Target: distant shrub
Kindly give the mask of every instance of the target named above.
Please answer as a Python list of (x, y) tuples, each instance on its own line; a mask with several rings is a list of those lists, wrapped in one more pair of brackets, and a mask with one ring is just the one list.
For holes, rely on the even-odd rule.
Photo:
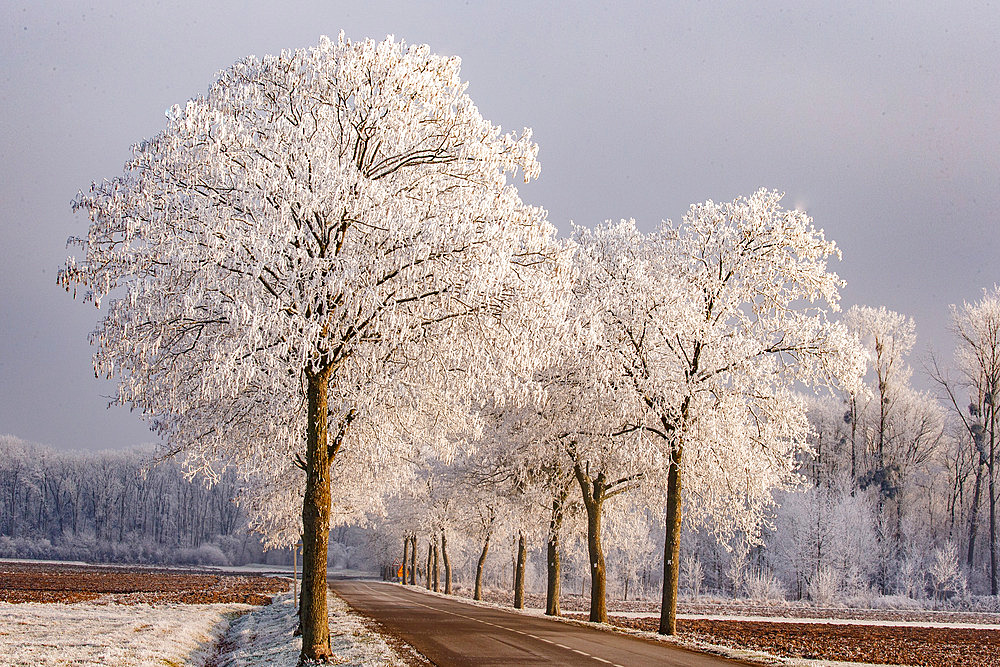
[(43, 538), (19, 537), (0, 536), (0, 557), (8, 558), (37, 559), (49, 559), (55, 557), (50, 540)]
[(826, 605), (831, 604), (839, 598), (840, 576), (838, 572), (832, 567), (825, 566), (820, 568), (810, 579), (807, 584), (807, 593), (810, 599), (817, 604)]
[(225, 566), (230, 564), (229, 559), (216, 544), (206, 543), (194, 548), (177, 549), (172, 555), (172, 561), (177, 564), (192, 565), (202, 565)]
[(753, 567), (746, 574), (744, 580), (744, 587), (748, 598), (755, 601), (776, 600), (783, 600), (785, 596), (785, 590), (781, 583), (769, 569)]
[(959, 563), (957, 548), (954, 542), (948, 540), (945, 544), (935, 550), (929, 570), (929, 574), (936, 599), (941, 600), (949, 600), (956, 597), (965, 597), (967, 588), (966, 580)]
[(923, 599), (926, 595), (926, 579), (924, 573), (925, 569), (923, 559), (918, 555), (910, 555), (901, 563), (899, 571), (899, 591), (902, 595), (916, 600)]
[(684, 586), (696, 600), (700, 596), (704, 580), (704, 573), (702, 565), (696, 555), (690, 553), (681, 558), (681, 573)]

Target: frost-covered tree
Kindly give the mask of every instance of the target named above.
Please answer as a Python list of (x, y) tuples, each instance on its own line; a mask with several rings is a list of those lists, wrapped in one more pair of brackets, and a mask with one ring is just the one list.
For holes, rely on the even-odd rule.
[(838, 307), (840, 279), (827, 269), (827, 260), (838, 252), (804, 212), (780, 208), (781, 194), (761, 189), (749, 197), (720, 204), (710, 201), (692, 206), (679, 225), (666, 224), (658, 233), (664, 251), (674, 264), (679, 287), (671, 318), (642, 318), (642, 309), (632, 309), (631, 343), (636, 389), (650, 410), (643, 426), (658, 436), (668, 462), (664, 579), (660, 632), (675, 633), (683, 489), (699, 497), (700, 510), (709, 514), (716, 525), (754, 533), (774, 487), (788, 483), (809, 432), (804, 404), (791, 390), (797, 384), (855, 386), (862, 372), (856, 340), (826, 315)]
[[(547, 534), (540, 526), (552, 519), (552, 498), (559, 495), (557, 478), (559, 474), (552, 460), (552, 444), (536, 438), (534, 411), (530, 405), (489, 408), (491, 428), (479, 442), (473, 457), (477, 460), (468, 469), (469, 481), (477, 486), (479, 491), (493, 496), (492, 500), (481, 499), (488, 509), (481, 519), (496, 528), (498, 515), (506, 519), (503, 523), (514, 546), (513, 603), (515, 608), (523, 608), (525, 599), (526, 574), (530, 544), (537, 536)], [(484, 562), (487, 546), (485, 542), (480, 562)]]
[[(977, 460), (975, 490), (970, 513), (967, 558), (967, 566), (972, 568), (984, 469), (988, 478), (990, 587), (992, 596), (1000, 592), (1000, 577), (997, 560), (997, 537), (996, 480), (998, 463), (1000, 430), (1000, 321), (1000, 287), (994, 286), (993, 291), (985, 290), (980, 301), (951, 307), (952, 330), (956, 340), (955, 360), (962, 379), (953, 383), (935, 363), (933, 376), (943, 388), (974, 449), (974, 456)], [(966, 391), (969, 402), (967, 409), (960, 395), (960, 388)]]
[(886, 455), (887, 443), (891, 431), (890, 420), (900, 395), (907, 387), (912, 372), (904, 359), (915, 344), (915, 325), (913, 319), (881, 307), (853, 306), (845, 315), (845, 323), (862, 340), (875, 375), (873, 392), (877, 417), (874, 424), (873, 435), (869, 456), (872, 460), (868, 469), (864, 474), (863, 486), (875, 484), (880, 487), (880, 504), (893, 493), (892, 471)]
[(607, 550), (608, 571), (618, 576), (609, 575), (609, 579), (620, 581), (620, 599), (626, 601), (646, 594), (642, 575), (656, 558), (659, 548), (654, 541), (652, 532), (658, 524), (659, 507), (657, 503), (650, 503), (648, 498), (639, 493), (629, 493), (610, 505), (605, 515), (604, 534)]
[(946, 599), (951, 597), (964, 595), (966, 591), (966, 581), (960, 567), (957, 547), (952, 541), (947, 541), (934, 551), (932, 561), (928, 570), (935, 597), (939, 599)]
[(901, 461), (890, 450), (899, 449), (897, 434), (899, 417), (904, 404), (915, 405), (913, 393), (908, 384), (912, 372), (905, 359), (916, 342), (914, 320), (884, 307), (853, 306), (845, 315), (844, 321), (862, 342), (874, 376), (868, 393), (864, 396), (851, 396), (852, 449), (860, 458), (855, 481), (861, 488), (874, 494), (876, 501), (876, 514), (879, 539), (879, 587), (883, 593), (888, 592), (893, 564), (899, 562), (902, 553), (899, 532), (889, 530), (892, 522), (888, 513), (890, 501), (896, 505), (897, 528), (901, 523), (902, 507)]
[[(647, 479), (661, 460), (666, 471), (667, 519), (661, 632), (675, 631), (683, 479), (694, 501), (687, 504), (693, 521), (709, 523), (722, 536), (739, 530), (753, 536), (771, 499), (771, 489), (793, 481), (798, 452), (805, 447), (809, 430), (803, 403), (791, 390), (797, 384), (855, 383), (862, 372), (855, 340), (844, 328), (825, 319), (827, 310), (837, 308), (839, 279), (826, 270), (826, 259), (837, 251), (801, 212), (781, 210), (779, 194), (762, 190), (747, 198), (720, 205), (711, 202), (694, 206), (679, 226), (667, 224), (652, 235), (642, 235), (629, 221), (575, 232), (579, 281), (574, 289), (580, 330), (576, 364), (586, 363), (586, 407), (573, 415), (579, 424), (564, 429), (574, 465), (589, 513), (600, 508), (597, 491), (605, 495), (609, 483), (625, 486)], [(601, 572), (602, 561), (591, 566)]]
[[(537, 175), (536, 149), (529, 134), (505, 134), (480, 116), (459, 77), (459, 58), (434, 56), (426, 46), (407, 46), (395, 40), (352, 42), (342, 37), (307, 49), (240, 61), (221, 73), (206, 95), (170, 109), (164, 131), (136, 145), (122, 175), (80, 194), (73, 206), (90, 214), (88, 238), (76, 242), (86, 257), (68, 260), (59, 280), (69, 289), (85, 286), (87, 300), (109, 307), (94, 336), (96, 372), (120, 379), (117, 400), (148, 415), (173, 451), (183, 452), (194, 466), (206, 468), (223, 456), (250, 470), (279, 460), (297, 460), (304, 473), (302, 622), (303, 658), (320, 659), (330, 656), (324, 574), (330, 516), (331, 462), (350, 430), (382, 396), (404, 394), (394, 371), (427, 361), (427, 374), (461, 366), (468, 382), (484, 376), (475, 369), (501, 355), (481, 354), (482, 342), (446, 346), (450, 360), (421, 357), (421, 344), (441, 322), (454, 329), (455, 319), (476, 316), (479, 336), (507, 334), (488, 317), (520, 288), (531, 271), (511, 271), (513, 262), (526, 269), (536, 261), (550, 231), (539, 210), (523, 205), (506, 176), (519, 170), (526, 179)], [(361, 442), (379, 457), (391, 442)]]
[(483, 600), (483, 580), (487, 558), (490, 552), (490, 548), (499, 527), (504, 521), (507, 507), (502, 498), (495, 493), (495, 480), (489, 472), (483, 472), (481, 468), (471, 466), (462, 477), (461, 484), (464, 489), (462, 493), (466, 519), (462, 527), (466, 539), (474, 545), (476, 561), (473, 588), (473, 600)]
[[(922, 491), (935, 477), (938, 451), (944, 445), (945, 419), (935, 399), (929, 394), (916, 391), (909, 384), (911, 372), (906, 359), (915, 342), (915, 327), (912, 319), (884, 308), (854, 306), (845, 314), (844, 323), (860, 340), (864, 357), (869, 363), (868, 380), (860, 390), (821, 401), (812, 400), (809, 415), (814, 434), (811, 438), (812, 451), (803, 458), (801, 472), (817, 487), (816, 512), (824, 517), (836, 509), (845, 493), (871, 495), (874, 527), (878, 535), (877, 546), (867, 554), (877, 565), (875, 582), (882, 593), (889, 592), (894, 582), (903, 585), (900, 567), (906, 553), (931, 548), (936, 540), (920, 527), (935, 516), (929, 496)], [(846, 579), (837, 588), (858, 590), (852, 581)], [(843, 571), (852, 577), (862, 572), (856, 568)], [(830, 545), (818, 552), (831, 554)], [(903, 529), (909, 523), (915, 530)]]
[(603, 519), (607, 502), (624, 493), (644, 489), (648, 498), (656, 495), (656, 481), (662, 477), (662, 459), (658, 449), (650, 445), (650, 434), (640, 426), (645, 406), (636, 396), (631, 373), (632, 359), (627, 352), (630, 331), (622, 321), (623, 314), (645, 309), (647, 318), (667, 317), (674, 297), (669, 266), (654, 254), (646, 236), (638, 231), (632, 221), (589, 230), (578, 226), (573, 233), (573, 264), (576, 281), (565, 297), (570, 302), (567, 334), (558, 339), (553, 364), (546, 371), (546, 401), (541, 411), (553, 438), (560, 442), (568, 461), (568, 469), (575, 478), (587, 520), (587, 542), (591, 588), (590, 621), (607, 622), (607, 570), (603, 537)]

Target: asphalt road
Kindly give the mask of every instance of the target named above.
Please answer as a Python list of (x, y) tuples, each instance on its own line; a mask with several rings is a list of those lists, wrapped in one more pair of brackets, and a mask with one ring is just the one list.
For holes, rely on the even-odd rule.
[(688, 667), (730, 667), (741, 663), (669, 646), (653, 641), (569, 623), (470, 604), (421, 592), (418, 588), (374, 581), (344, 580), (329, 579), (330, 587), (354, 609), (376, 620), (388, 630), (411, 645), (432, 663), (444, 667), (467, 665), (612, 665), (622, 667), (645, 665)]

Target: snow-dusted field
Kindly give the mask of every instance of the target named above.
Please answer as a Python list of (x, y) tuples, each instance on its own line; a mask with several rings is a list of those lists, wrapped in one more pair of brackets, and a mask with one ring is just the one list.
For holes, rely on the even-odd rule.
[(132, 666), (145, 665), (203, 665), (213, 654), (232, 618), (253, 608), (243, 604), (188, 605), (184, 604), (132, 605), (82, 603), (68, 604), (0, 603), (0, 664), (13, 666), (98, 665)]
[[(301, 638), (291, 636), (296, 626), (295, 605), (289, 593), (276, 597), (272, 604), (258, 609), (236, 620), (224, 638), (222, 651), (215, 659), (215, 667), (248, 667), (260, 665), (295, 665), (301, 646)], [(367, 628), (362, 618), (353, 613), (340, 598), (332, 594), (329, 597), (329, 617), (332, 648), (340, 665), (382, 665), (403, 666), (407, 664), (394, 649), (389, 646), (379, 634)]]
[[(199, 667), (208, 664), (218, 667), (291, 666), (296, 664), (301, 645), (301, 639), (292, 635), (296, 625), (295, 605), (290, 592), (275, 597), (273, 604), (261, 607), (239, 604), (142, 604), (132, 605), (85, 603), (66, 604), (0, 603), (0, 665), (15, 667), (112, 665), (119, 667), (166, 665)], [(342, 665), (403, 665), (408, 664), (338, 598), (330, 595), (330, 621), (333, 648)]]
[[(123, 667), (155, 665), (228, 667), (262, 665), (296, 665), (302, 639), (292, 636), (298, 620), (289, 579), (249, 576), (254, 567), (242, 572), (181, 568), (98, 565), (9, 560), (0, 562), (0, 666), (106, 666)], [(403, 665), (407, 663), (340, 600), (331, 593), (329, 601), (332, 644), (341, 664), (368, 665)]]

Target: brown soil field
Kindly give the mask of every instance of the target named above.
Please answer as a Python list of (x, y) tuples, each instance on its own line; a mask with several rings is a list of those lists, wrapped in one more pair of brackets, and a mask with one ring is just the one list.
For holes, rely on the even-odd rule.
[[(881, 625), (718, 620), (712, 619), (678, 619), (678, 631), (681, 639), (740, 649), (749, 649), (783, 657), (899, 665), (927, 665), (935, 667), (1000, 667), (1000, 630), (969, 629), (960, 627), (937, 628), (890, 625), (894, 622), (972, 623), (1000, 625), (1000, 615), (995, 613), (916, 610), (891, 610), (803, 607), (745, 602), (699, 603), (684, 601), (677, 606), (681, 613), (714, 615), (798, 617), (880, 621), (887, 624)], [(656, 632), (659, 618), (632, 618), (613, 615), (615, 611), (639, 611), (658, 615), (658, 601), (609, 601), (610, 623), (620, 627)], [(589, 597), (570, 594), (562, 598), (564, 616), (586, 621)], [(486, 596), (489, 601), (510, 606), (513, 597), (508, 591), (489, 591)], [(544, 597), (528, 595), (526, 605), (544, 608)]]
[(290, 582), (287, 578), (224, 573), (208, 570), (191, 570), (103, 565), (85, 565), (54, 563), (0, 562), (0, 602), (19, 603), (33, 602), (50, 603), (68, 603), (90, 601), (119, 604), (165, 603), (203, 604), (208, 603), (241, 603), (257, 605), (268, 604), (275, 593), (286, 591)]
[[(938, 667), (1000, 667), (1000, 631), (979, 629), (780, 622), (703, 620), (678, 619), (678, 632), (681, 638), (730, 647), (757, 650), (777, 656), (900, 665), (926, 665)], [(644, 618), (640, 619), (611, 616), (611, 622), (617, 626), (656, 632), (659, 619)]]

